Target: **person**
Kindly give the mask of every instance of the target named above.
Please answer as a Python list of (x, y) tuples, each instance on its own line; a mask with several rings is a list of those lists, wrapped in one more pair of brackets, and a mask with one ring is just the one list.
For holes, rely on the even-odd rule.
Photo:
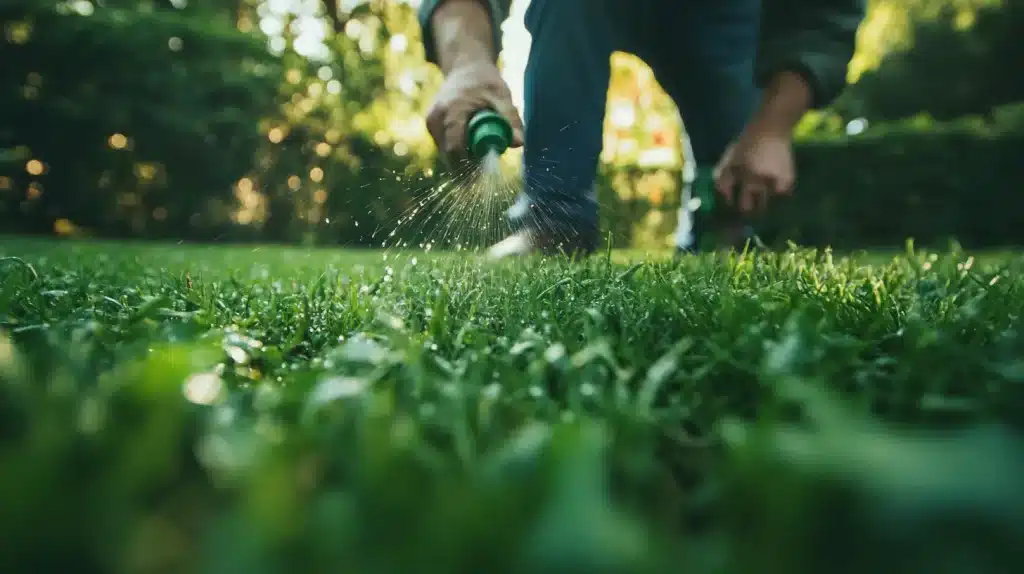
[(485, 107), (505, 115), (513, 129), (513, 147), (523, 146), (523, 190), (508, 212), (515, 231), (490, 249), (495, 258), (536, 252), (591, 253), (599, 247), (598, 210), (594, 187), (601, 148), (612, 51), (631, 52), (646, 62), (680, 111), (689, 137), (698, 174), (709, 174), (721, 199), (745, 218), (761, 209), (772, 195), (789, 194), (796, 182), (791, 133), (806, 111), (828, 105), (845, 86), (847, 67), (854, 53), (856, 32), (865, 15), (865, 0), (762, 0), (709, 0), (532, 0), (523, 18), (533, 41), (525, 70), (523, 116), (519, 116), (496, 62), (501, 49), (501, 24), (508, 16), (511, 0), (424, 0), (418, 10), (427, 60), (439, 66), (445, 79), (426, 117), (427, 126), (441, 153), (452, 162), (466, 159), (465, 125), (472, 114)]

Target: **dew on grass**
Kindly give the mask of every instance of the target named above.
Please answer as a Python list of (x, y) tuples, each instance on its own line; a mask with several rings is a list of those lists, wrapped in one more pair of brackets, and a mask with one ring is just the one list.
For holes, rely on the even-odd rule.
[(183, 392), (186, 399), (195, 404), (202, 405), (211, 405), (218, 401), (223, 395), (225, 390), (223, 381), (219, 375), (212, 372), (196, 373), (189, 377), (185, 383), (183, 388)]
[(485, 399), (492, 400), (496, 400), (500, 396), (501, 392), (501, 385), (498, 383), (491, 383), (482, 389), (482, 395)]
[(239, 365), (244, 365), (248, 363), (249, 359), (248, 353), (240, 347), (236, 346), (230, 346), (225, 350), (233, 362)]
[(310, 405), (317, 405), (341, 399), (357, 396), (361, 394), (368, 388), (369, 384), (366, 379), (348, 376), (332, 376), (320, 381), (310, 395), (308, 400)]

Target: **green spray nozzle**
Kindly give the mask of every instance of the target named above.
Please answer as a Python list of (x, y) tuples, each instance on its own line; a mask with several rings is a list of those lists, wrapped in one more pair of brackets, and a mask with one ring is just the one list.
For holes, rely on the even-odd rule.
[(501, 114), (489, 109), (485, 109), (475, 113), (468, 122), (467, 129), (467, 145), (470, 156), (476, 160), (480, 160), (492, 152), (501, 156), (511, 144), (512, 138), (512, 130), (510, 124)]

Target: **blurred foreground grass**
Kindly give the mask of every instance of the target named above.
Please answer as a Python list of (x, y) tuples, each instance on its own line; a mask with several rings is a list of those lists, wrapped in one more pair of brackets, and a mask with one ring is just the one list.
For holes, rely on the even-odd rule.
[(1024, 257), (1007, 254), (976, 259), (964, 253), (835, 259), (828, 253), (799, 252), (758, 256), (705, 256), (674, 262), (625, 254), (574, 264), (539, 260), (490, 265), (471, 256), (273, 248), (29, 242), (9, 239), (0, 241), (0, 566), (3, 572), (403, 573), (880, 572), (1016, 572), (1024, 559), (1024, 336)]

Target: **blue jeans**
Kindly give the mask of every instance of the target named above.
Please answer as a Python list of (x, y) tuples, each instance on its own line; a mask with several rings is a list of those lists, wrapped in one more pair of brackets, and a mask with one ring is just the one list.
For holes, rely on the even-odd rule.
[(514, 225), (578, 234), (583, 241), (597, 242), (598, 210), (594, 185), (603, 140), (603, 128), (610, 75), (610, 57), (613, 51), (631, 52), (645, 61), (678, 107), (691, 142), (698, 173), (706, 173), (745, 126), (759, 97), (753, 73), (761, 0), (532, 0), (524, 20), (533, 41), (525, 73), (524, 106), (525, 137), (524, 156), (524, 190), (508, 213)]

